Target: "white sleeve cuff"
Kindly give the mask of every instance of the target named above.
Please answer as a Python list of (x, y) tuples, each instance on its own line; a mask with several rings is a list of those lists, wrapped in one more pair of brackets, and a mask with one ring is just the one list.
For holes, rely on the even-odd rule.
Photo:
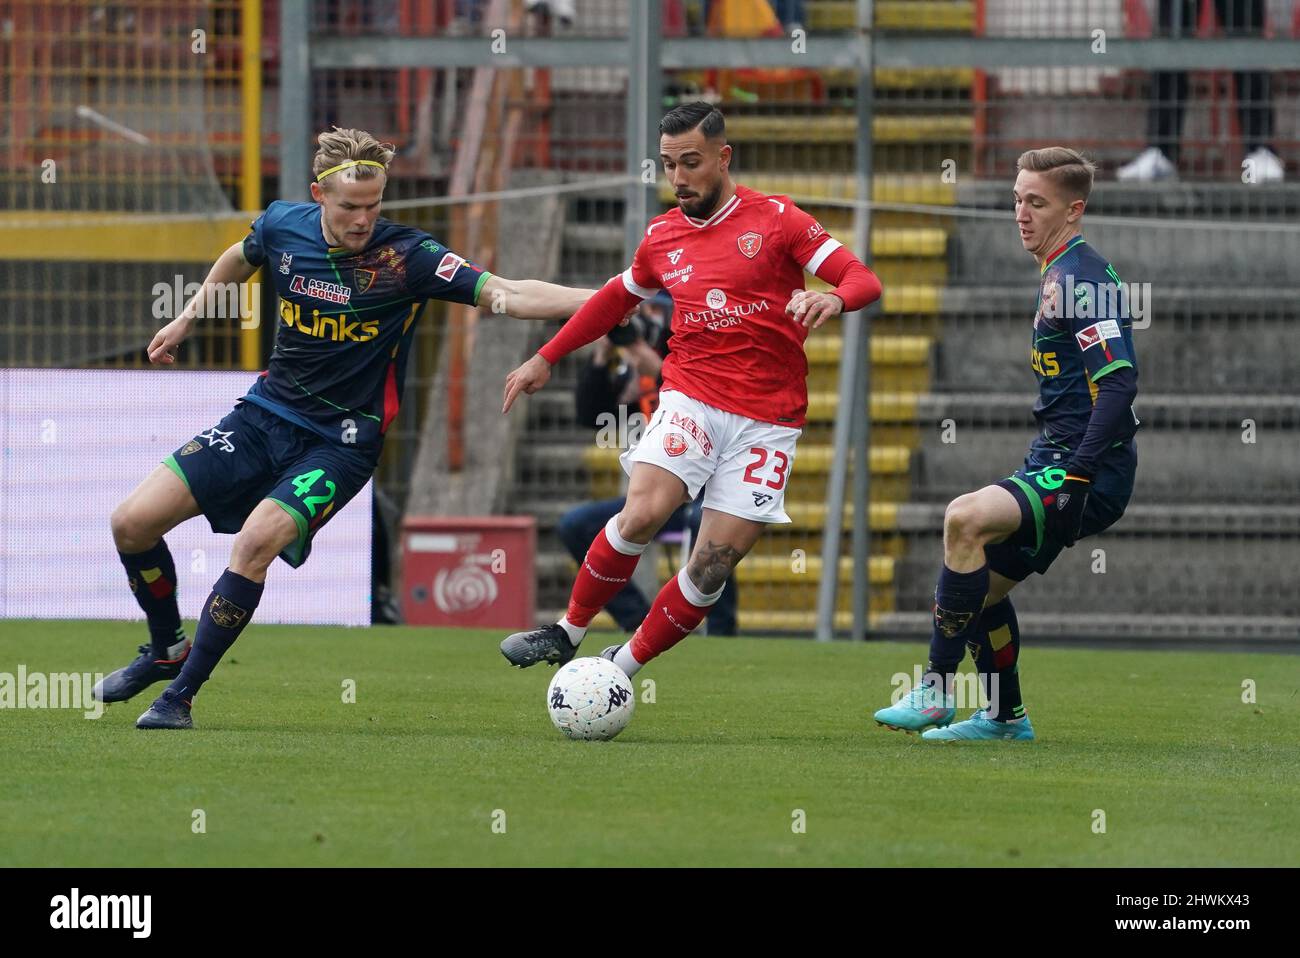
[(621, 274), (623, 283), (628, 292), (643, 299), (647, 299), (654, 296), (657, 290), (643, 287), (636, 283), (633, 277), (631, 267), (629, 267)]
[(838, 241), (832, 238), (828, 238), (820, 246), (809, 261), (804, 265), (804, 269), (810, 273), (815, 274), (817, 270), (834, 251), (840, 248), (842, 244)]

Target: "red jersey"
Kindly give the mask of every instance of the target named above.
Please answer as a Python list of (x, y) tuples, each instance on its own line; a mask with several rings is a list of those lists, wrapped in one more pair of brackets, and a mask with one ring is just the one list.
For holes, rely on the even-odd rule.
[(805, 289), (804, 271), (815, 273), (828, 256), (841, 246), (817, 221), (784, 196), (768, 196), (738, 185), (734, 197), (705, 221), (689, 217), (678, 207), (652, 220), (630, 266), (621, 276), (628, 292), (646, 299), (662, 288), (674, 298), (671, 349), (662, 367), (663, 389), (675, 389), (699, 401), (759, 421), (800, 428), (804, 425), (807, 405), (807, 363), (803, 345), (809, 331), (784, 310), (794, 291)]

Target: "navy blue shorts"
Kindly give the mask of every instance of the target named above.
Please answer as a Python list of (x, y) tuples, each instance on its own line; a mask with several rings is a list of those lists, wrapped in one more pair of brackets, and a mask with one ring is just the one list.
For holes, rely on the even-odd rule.
[(276, 502), (294, 519), (298, 529), (298, 539), (279, 554), (292, 568), (300, 567), (309, 555), (314, 534), (364, 487), (373, 472), (378, 459), (373, 453), (350, 450), (253, 404), (241, 401), (218, 425), (198, 435), (163, 461), (185, 482), (214, 532), (232, 534), (239, 531), (256, 506), (265, 498)]
[[(1022, 468), (995, 484), (1006, 489), (1016, 498), (1021, 510), (1021, 523), (1016, 532), (1002, 542), (984, 547), (989, 569), (1015, 581), (1023, 581), (1031, 573), (1044, 574), (1066, 545), (1045, 529), (1043, 499), (1054, 494), (1064, 480), (1066, 470), (1058, 465), (1046, 464), (1031, 451)], [(1126, 447), (1111, 450), (1099, 463), (1083, 514), (1079, 540), (1098, 533), (1113, 525), (1124, 514), (1133, 490), (1137, 460), (1135, 447), (1131, 443)]]

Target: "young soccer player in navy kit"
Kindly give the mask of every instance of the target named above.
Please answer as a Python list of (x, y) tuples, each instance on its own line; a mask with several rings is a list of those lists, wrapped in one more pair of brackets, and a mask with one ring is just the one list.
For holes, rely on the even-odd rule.
[[(262, 594), (267, 568), (277, 555), (296, 568), (308, 559), (315, 534), (363, 487), (377, 466), (385, 432), (397, 414), (414, 329), (429, 298), (471, 305), (490, 302), (495, 310), (523, 319), (566, 319), (594, 292), (528, 280), (510, 281), (481, 269), (422, 231), (379, 218), (392, 150), (363, 131), (338, 129), (320, 134), (310, 203), (274, 202), (253, 224), (248, 236), (222, 253), (204, 284), (244, 282), (265, 264), (279, 295), (276, 345), (268, 366), (226, 418), (179, 447), (112, 513), (112, 532), (131, 587), (146, 616), (151, 639), (135, 660), (96, 685), (96, 696), (106, 702), (125, 701), (159, 680), (173, 681), (136, 723), (140, 728), (190, 728), (192, 700), (253, 615)], [(192, 648), (184, 636), (177, 603), (175, 566), (163, 537), (174, 525), (203, 514), (215, 532), (236, 534), (230, 561), (203, 606)], [(194, 327), (201, 289), (182, 314), (157, 333), (148, 349), (150, 362), (168, 364)]]
[[(1122, 516), (1132, 493), (1137, 462), (1134, 435), (1139, 424), (1131, 406), (1137, 394), (1137, 364), (1125, 294), (1115, 269), (1082, 237), (1082, 219), (1093, 180), (1093, 165), (1073, 149), (1051, 147), (1023, 153), (1014, 190), (1016, 221), (1023, 247), (1037, 259), (1041, 276), (1038, 305), (1031, 330), (1031, 366), (1038, 380), (1039, 396), (1033, 410), (1040, 429), (1021, 468), (1000, 481), (955, 499), (947, 508), (944, 523), (944, 559), (935, 594), (934, 621), (926, 679), (898, 703), (875, 712), (876, 722), (894, 729), (922, 731), (924, 740), (1032, 740), (1035, 735), (1022, 701), (1018, 668), (1020, 636), (1009, 592), (1032, 572), (1045, 573), (1060, 551), (1111, 526)], [(969, 648), (994, 709), (978, 710), (968, 719), (954, 725), (953, 678), (965, 649)]]

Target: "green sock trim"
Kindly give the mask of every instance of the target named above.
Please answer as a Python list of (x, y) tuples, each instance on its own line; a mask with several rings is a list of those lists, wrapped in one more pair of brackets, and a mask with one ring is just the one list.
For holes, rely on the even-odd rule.
[(1036, 540), (1034, 555), (1041, 549), (1045, 519), (1042, 502), (1037, 493), (1032, 487), (1017, 476), (1011, 475), (1010, 479), (1025, 492), (1034, 515)]
[(190, 486), (188, 479), (173, 455), (169, 455), (163, 460), (163, 464), (169, 467), (185, 484), (188, 490)]
[(300, 561), (308, 538), (308, 522), (293, 506), (272, 497), (266, 497), (278, 505), (295, 520), (298, 530), (298, 539), (289, 548), (293, 550), (291, 554), (295, 561)]

